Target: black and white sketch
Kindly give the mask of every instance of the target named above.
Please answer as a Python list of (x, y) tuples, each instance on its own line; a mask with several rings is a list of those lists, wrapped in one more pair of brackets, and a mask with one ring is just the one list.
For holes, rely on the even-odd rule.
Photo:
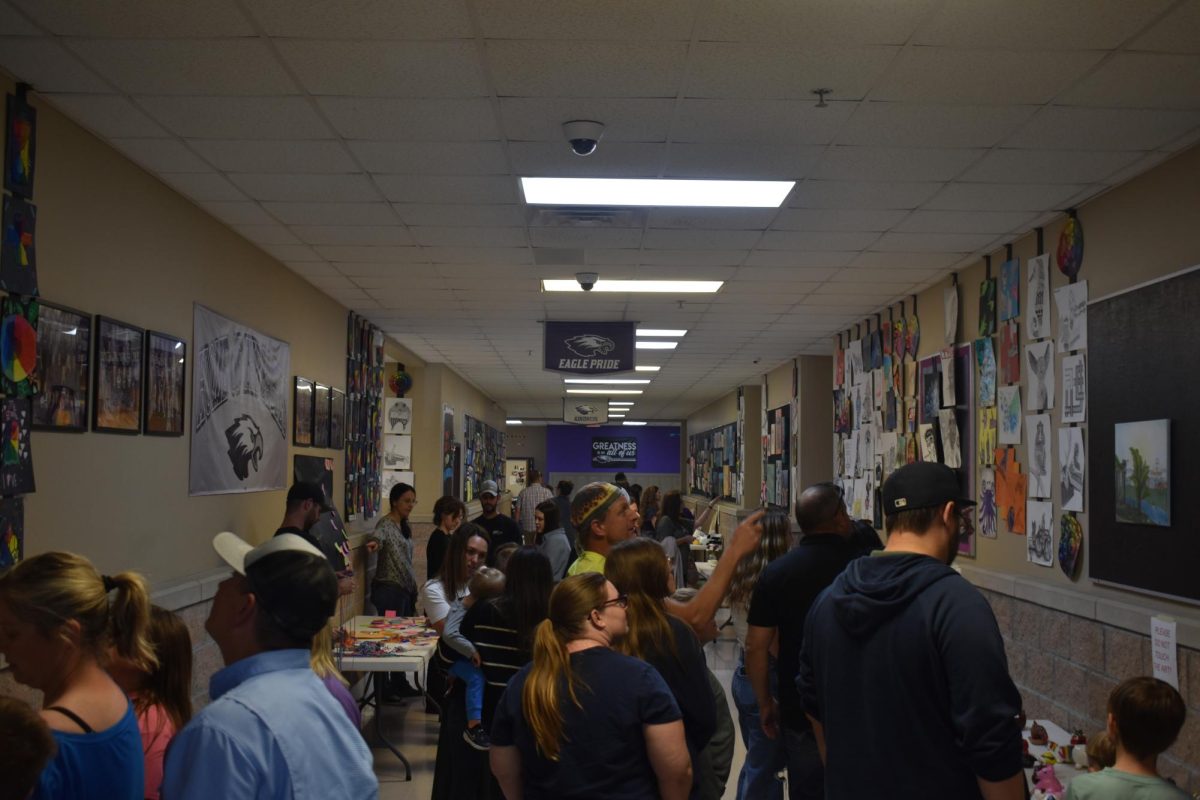
[(939, 426), (941, 435), (943, 462), (946, 466), (956, 469), (962, 467), (961, 446), (960, 434), (955, 409), (939, 409)]
[(288, 480), (288, 396), (291, 390), (289, 344), (261, 334), (198, 304), (194, 306), (194, 359), (189, 494), (199, 495), (284, 489)]
[(1048, 567), (1053, 565), (1053, 504), (1048, 501), (1028, 500), (1026, 514), (1027, 536), (1027, 555), (1029, 562)]
[(940, 357), (941, 367), (941, 403), (943, 407), (953, 406), (957, 403), (955, 377), (955, 362), (954, 349), (951, 347), (941, 351)]
[(1033, 340), (1045, 338), (1051, 336), (1051, 321), (1049, 279), (1049, 264), (1050, 254), (1046, 253), (1028, 260), (1027, 315), (1026, 322), (1028, 339)]
[(1054, 294), (1055, 304), (1059, 322), (1058, 330), (1057, 351), (1061, 353), (1087, 349), (1087, 300), (1088, 294), (1087, 281), (1081, 281), (1055, 290)]
[(998, 399), (998, 443), (1002, 445), (1015, 445), (1021, 443), (1022, 409), (1019, 385), (999, 387), (997, 391)]
[(412, 418), (412, 406), (410, 398), (388, 398), (386, 402), (385, 417), (385, 433), (392, 434), (411, 434)]
[(846, 350), (844, 364), (846, 385), (853, 387), (858, 385), (859, 377), (863, 371), (862, 340), (854, 340), (849, 343)]
[(1083, 423), (1086, 419), (1087, 395), (1087, 386), (1085, 356), (1081, 354), (1064, 356), (1062, 360), (1062, 423)]
[(1028, 391), (1026, 399), (1026, 409), (1032, 411), (1053, 409), (1055, 398), (1055, 375), (1053, 367), (1053, 341), (1048, 340), (1025, 345), (1028, 382)]
[(918, 426), (919, 445), (922, 462), (938, 462), (937, 445), (937, 437), (936, 426), (932, 423), (923, 423)]
[(398, 483), (403, 483), (415, 487), (415, 479), (414, 472), (405, 470), (383, 470), (381, 473), (381, 496), (386, 497), (390, 496), (391, 488)]
[(1084, 511), (1083, 498), (1085, 481), (1086, 459), (1084, 449), (1083, 429), (1078, 427), (1065, 427), (1058, 430), (1059, 450), (1060, 501), (1064, 511)]
[(407, 435), (393, 435), (389, 434), (384, 436), (383, 463), (383, 468), (390, 470), (407, 470), (412, 469), (411, 447), (412, 437)]
[(1028, 496), (1035, 498), (1049, 498), (1051, 494), (1052, 452), (1052, 442), (1051, 417), (1047, 414), (1026, 416), (1026, 423), (1028, 442)]

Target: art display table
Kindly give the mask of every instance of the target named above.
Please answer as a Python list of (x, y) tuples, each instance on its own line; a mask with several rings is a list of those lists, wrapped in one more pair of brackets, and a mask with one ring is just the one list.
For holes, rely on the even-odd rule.
[(383, 735), (380, 719), (383, 702), (384, 679), (389, 672), (415, 673), (416, 679), (415, 686), (422, 687), (422, 678), (434, 653), (438, 639), (436, 631), (428, 627), (425, 617), (400, 618), (396, 617), (357, 616), (351, 619), (335, 636), (334, 659), (343, 672), (368, 672), (370, 684), (367, 694), (360, 702), (360, 706), (370, 705), (373, 709), (376, 736), (404, 763), (407, 781), (411, 781), (411, 767), (407, 757)]
[[(1044, 727), (1047, 733), (1049, 742), (1055, 745), (1056, 757), (1058, 761), (1054, 765), (1056, 776), (1066, 790), (1072, 778), (1082, 774), (1086, 774), (1086, 769), (1079, 770), (1069, 761), (1064, 762), (1057, 754), (1057, 747), (1068, 746), (1072, 735), (1053, 722), (1043, 718), (1029, 719), (1022, 733), (1023, 740), (1028, 741), (1032, 724), (1036, 722)], [(1047, 745), (1036, 745), (1030, 742), (1029, 753), (1043, 763), (1042, 756), (1052, 749)], [(1024, 770), (1029, 780), (1032, 788), (1033, 768)]]

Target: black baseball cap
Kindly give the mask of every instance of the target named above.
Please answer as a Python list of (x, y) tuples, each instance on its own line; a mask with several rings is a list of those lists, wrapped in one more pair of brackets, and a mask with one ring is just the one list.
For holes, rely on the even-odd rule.
[(289, 507), (305, 500), (311, 500), (317, 505), (322, 513), (331, 511), (332, 507), (321, 486), (317, 483), (304, 481), (296, 481), (288, 491), (286, 503)]
[(955, 471), (943, 464), (934, 462), (919, 462), (903, 466), (892, 473), (884, 483), (882, 489), (883, 512), (886, 517), (905, 511), (936, 507), (952, 501), (959, 507), (975, 506), (975, 501), (963, 497)]

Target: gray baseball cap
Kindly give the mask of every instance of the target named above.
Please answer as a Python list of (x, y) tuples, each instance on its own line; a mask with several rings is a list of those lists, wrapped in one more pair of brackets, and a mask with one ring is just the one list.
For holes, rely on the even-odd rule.
[(496, 482), (491, 480), (487, 480), (482, 483), (479, 493), (480, 497), (487, 496), (498, 496), (499, 494), (498, 486)]

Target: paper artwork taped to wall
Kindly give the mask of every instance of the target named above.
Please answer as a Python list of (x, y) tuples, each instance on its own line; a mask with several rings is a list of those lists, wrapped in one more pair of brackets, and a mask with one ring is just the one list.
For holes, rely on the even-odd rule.
[(872, 371), (882, 368), (882, 338), (878, 329), (870, 333), (870, 362), (869, 367)]
[(411, 449), (412, 437), (405, 435), (393, 435), (389, 434), (384, 436), (383, 463), (384, 469), (407, 470), (412, 469), (412, 454)]
[(921, 335), (919, 318), (915, 314), (907, 320), (906, 325), (907, 353), (913, 360), (917, 358)]
[(998, 444), (1003, 445), (1013, 445), (1021, 443), (1022, 408), (1019, 386), (1007, 386), (998, 388)]
[(980, 465), (989, 465), (993, 463), (994, 451), (998, 443), (997, 434), (997, 407), (992, 407), (979, 408), (979, 422), (977, 451)]
[(392, 434), (411, 434), (412, 418), (412, 402), (410, 398), (387, 398), (385, 416), (385, 433)]
[(918, 428), (918, 434), (920, 445), (921, 461), (926, 462), (938, 462), (936, 425), (933, 423), (921, 423)]
[(1171, 527), (1171, 497), (1170, 420), (1161, 419), (1138, 422), (1116, 423), (1114, 433), (1115, 473), (1116, 479), (1116, 521), (1126, 523)]
[(1012, 534), (1024, 535), (1026, 527), (1025, 521), (1027, 478), (1020, 470), (1020, 465), (1017, 461), (1015, 447), (997, 449), (995, 456), (995, 466), (994, 473), (996, 485), (996, 500), (999, 519)]
[(0, 426), (2, 430), (2, 442), (0, 446), (0, 494), (8, 495), (30, 494), (36, 490), (30, 443), (31, 399), (11, 397), (0, 401)]
[(999, 288), (999, 320), (1004, 321), (1013, 320), (1019, 316), (1020, 270), (1020, 263), (1018, 259), (1009, 259), (1001, 264)]
[(1075, 578), (1083, 541), (1082, 526), (1073, 513), (1064, 513), (1060, 519), (1060, 536), (1058, 554), (1060, 568), (1067, 577), (1071, 579)]
[(872, 396), (873, 408), (882, 408), (886, 391), (886, 386), (890, 381), (890, 375), (886, 375), (883, 368), (871, 370), (872, 390)]
[(1057, 341), (1058, 352), (1062, 353), (1085, 349), (1087, 345), (1087, 302), (1088, 296), (1087, 281), (1082, 281), (1054, 290), (1055, 305), (1059, 321), (1059, 333)]
[(996, 300), (997, 284), (995, 278), (987, 278), (980, 282), (978, 335), (982, 337), (994, 335), (996, 327)]
[(288, 479), (288, 398), (292, 391), (289, 345), (227, 318), (197, 303), (194, 307), (194, 351), (189, 494), (202, 495), (285, 489)]
[(852, 480), (853, 488), (853, 492), (851, 505), (853, 519), (864, 519), (866, 512), (866, 481), (865, 477), (859, 477)]
[(392, 487), (398, 483), (403, 483), (416, 488), (415, 475), (413, 471), (386, 470), (381, 471), (381, 497), (389, 497)]
[(839, 346), (835, 346), (834, 387), (840, 387), (844, 385), (845, 371), (845, 351)]
[(956, 283), (943, 289), (944, 344), (951, 345), (956, 342), (959, 310), (959, 291)]
[(2, 222), (0, 226), (0, 288), (9, 293), (33, 296), (39, 295), (36, 258), (36, 206), (15, 195), (6, 195), (3, 200)]
[(1025, 345), (1028, 384), (1027, 405), (1028, 410), (1049, 410), (1054, 408), (1055, 394), (1055, 373), (1053, 367), (1053, 342), (1048, 340)]
[(903, 370), (900, 357), (896, 356), (892, 359), (891, 370), (891, 388), (897, 398), (902, 398), (904, 395)]
[(961, 468), (962, 464), (960, 435), (955, 410), (951, 408), (939, 410), (939, 427), (941, 435), (943, 458), (943, 463), (954, 469)]
[(941, 405), (941, 358), (935, 355), (920, 362), (921, 398), (921, 421), (931, 421), (937, 419), (937, 412)]
[(1000, 353), (999, 358), (1000, 384), (1012, 384), (1019, 383), (1021, 378), (1021, 353), (1018, 322), (1014, 321), (1003, 322), (1000, 328)]
[(981, 469), (979, 502), (977, 507), (978, 517), (978, 533), (987, 538), (996, 538), (997, 532), (996, 480), (994, 470), (989, 468)]
[(38, 394), (41, 386), (40, 373), (37, 367), (39, 304), (36, 299), (24, 299), (9, 295), (0, 304), (0, 387), (5, 395), (26, 397)]
[(953, 406), (957, 403), (955, 379), (955, 360), (953, 348), (945, 348), (940, 354), (941, 390), (941, 406), (946, 407)]
[(845, 384), (852, 387), (857, 385), (863, 372), (862, 340), (854, 340), (849, 343), (846, 350), (845, 361)]
[(1083, 423), (1086, 419), (1087, 395), (1087, 386), (1085, 356), (1081, 354), (1069, 355), (1062, 357), (1062, 423)]
[(863, 481), (860, 487), (862, 496), (862, 515), (861, 519), (873, 520), (875, 512), (875, 497), (876, 487), (875, 474), (873, 468), (869, 468), (865, 470)]
[(1027, 335), (1030, 340), (1042, 339), (1051, 336), (1051, 322), (1049, 276), (1049, 262), (1050, 256), (1047, 252), (1028, 261), (1028, 280), (1026, 297), (1027, 311), (1026, 317)]
[(1027, 521), (1028, 531), (1027, 544), (1028, 561), (1042, 566), (1052, 567), (1054, 558), (1053, 539), (1054, 521), (1052, 503), (1047, 501), (1029, 500), (1027, 504)]
[(979, 379), (978, 404), (983, 407), (994, 406), (996, 401), (997, 369), (992, 337), (985, 337), (975, 340), (974, 347), (976, 362), (979, 372)]
[(1051, 453), (1052, 437), (1050, 414), (1028, 415), (1026, 419), (1028, 450), (1029, 497), (1038, 498), (1049, 498), (1051, 494), (1052, 457)]
[(37, 110), (28, 104), (24, 90), (15, 95), (9, 93), (6, 97), (6, 144), (3, 182), (4, 188), (17, 195), (27, 198), (32, 198), (36, 168), (37, 132)]
[(24, 546), (24, 510), (22, 497), (10, 497), (0, 500), (0, 574), (23, 559)]
[(905, 319), (902, 317), (892, 322), (892, 332), (893, 340), (892, 349), (893, 355), (902, 360), (906, 352), (905, 325)]
[(1084, 448), (1083, 429), (1078, 427), (1065, 427), (1058, 430), (1059, 476), (1059, 497), (1063, 510), (1082, 512), (1084, 508), (1084, 494), (1086, 463)]
[(878, 441), (878, 448), (881, 455), (882, 475), (880, 480), (885, 480), (888, 475), (894, 470), (898, 456), (899, 439), (896, 433), (891, 432), (881, 434)]
[(885, 398), (884, 421), (884, 430), (893, 431), (897, 429), (898, 421), (898, 401), (897, 396), (893, 391), (889, 389), (886, 394)]
[(885, 359), (893, 354), (893, 348), (892, 325), (891, 321), (883, 321), (880, 328), (881, 332), (881, 341), (882, 351)]

